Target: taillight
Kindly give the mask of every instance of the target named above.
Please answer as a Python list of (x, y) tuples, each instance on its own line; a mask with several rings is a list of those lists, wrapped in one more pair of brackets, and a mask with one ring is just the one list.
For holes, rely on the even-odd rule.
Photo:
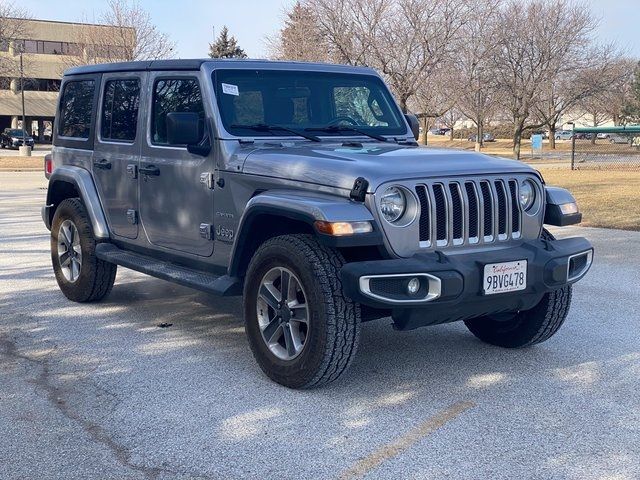
[(53, 162), (52, 158), (50, 154), (46, 154), (44, 158), (44, 164), (45, 176), (47, 179), (51, 176), (53, 169)]

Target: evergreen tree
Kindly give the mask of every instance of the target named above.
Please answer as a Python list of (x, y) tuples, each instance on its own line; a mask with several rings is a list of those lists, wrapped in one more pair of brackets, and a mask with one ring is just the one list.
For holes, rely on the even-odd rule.
[(235, 37), (229, 35), (228, 28), (224, 25), (219, 35), (215, 41), (209, 45), (209, 57), (214, 58), (246, 58), (247, 56), (243, 49), (240, 48)]
[(329, 56), (327, 46), (322, 38), (314, 11), (307, 2), (301, 3), (299, 0), (286, 15), (283, 28), (281, 30), (274, 49), (273, 57), (282, 60), (311, 61), (327, 61)]
[(629, 97), (623, 109), (622, 116), (626, 124), (627, 123), (640, 123), (640, 61), (634, 70), (634, 77), (629, 94)]

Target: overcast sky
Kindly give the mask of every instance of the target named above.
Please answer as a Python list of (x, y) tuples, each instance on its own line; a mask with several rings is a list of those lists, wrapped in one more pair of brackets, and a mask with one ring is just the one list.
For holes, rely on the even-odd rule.
[[(284, 11), (295, 0), (141, 0), (140, 3), (149, 11), (160, 30), (169, 34), (177, 48), (176, 56), (183, 58), (197, 58), (206, 56), (209, 44), (212, 40), (214, 26), (218, 33), (222, 25), (227, 25), (232, 34), (237, 38), (241, 47), (253, 58), (265, 57), (266, 51), (264, 37), (276, 32), (281, 25)], [(607, 42), (615, 40), (635, 57), (640, 58), (640, 0), (584, 0), (592, 7), (593, 13), (601, 18), (601, 25), (597, 33), (600, 39)], [(30, 0), (26, 3), (35, 18), (50, 20), (77, 21), (84, 17), (91, 20), (104, 8), (105, 0)]]

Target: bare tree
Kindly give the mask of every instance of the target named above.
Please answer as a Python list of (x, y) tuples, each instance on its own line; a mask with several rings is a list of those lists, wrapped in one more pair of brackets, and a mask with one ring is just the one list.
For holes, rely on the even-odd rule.
[(436, 2), (424, 0), (307, 0), (306, 4), (314, 11), (323, 37), (327, 43), (330, 57), (347, 64), (372, 66), (382, 73), (396, 96), (403, 111), (407, 111), (409, 102), (430, 74), (450, 58), (455, 48), (456, 35), (466, 15), (468, 2), (461, 0), (443, 0)]
[(19, 52), (20, 46), (17, 42), (29, 37), (29, 32), (28, 21), (31, 17), (29, 11), (15, 3), (2, 0), (0, 0), (0, 75), (4, 76), (15, 75), (19, 67), (18, 62), (14, 55)]
[(448, 84), (456, 95), (456, 103), (460, 111), (476, 125), (476, 148), (482, 147), (484, 128), (486, 123), (496, 110), (498, 97), (497, 93), (498, 87), (491, 62), (496, 53), (496, 43), (493, 34), (495, 30), (496, 13), (500, 7), (502, 0), (487, 0), (474, 3), (470, 12), (470, 17), (461, 30), (461, 35), (464, 40), (457, 51), (453, 63)]
[(596, 23), (588, 8), (581, 3), (575, 2), (533, 0), (524, 4), (516, 0), (509, 0), (499, 13), (495, 31), (498, 49), (495, 59), (496, 72), (505, 101), (504, 106), (510, 114), (514, 126), (513, 141), (514, 156), (519, 159), (522, 135), (526, 129), (538, 128), (544, 125), (544, 121), (533, 122), (532, 117), (536, 112), (536, 105), (544, 99), (543, 88), (551, 86), (555, 89), (557, 76), (567, 71), (572, 60), (586, 53), (584, 49), (591, 40), (591, 35)]
[[(575, 106), (576, 116), (587, 116), (590, 126), (597, 127), (612, 121), (616, 126), (623, 122), (624, 108), (630, 97), (633, 78), (633, 69), (634, 61), (627, 59), (620, 59), (607, 68), (596, 66), (584, 72), (579, 80), (580, 88), (589, 91), (589, 95), (584, 96)], [(591, 137), (592, 143), (595, 143), (595, 137)]]
[(77, 54), (69, 58), (71, 64), (83, 64), (143, 60), (153, 60), (173, 57), (174, 45), (170, 40), (167, 34), (160, 32), (153, 23), (150, 14), (135, 0), (109, 0), (107, 4), (108, 8), (96, 17), (100, 25), (90, 24), (78, 26), (76, 37), (78, 46)]

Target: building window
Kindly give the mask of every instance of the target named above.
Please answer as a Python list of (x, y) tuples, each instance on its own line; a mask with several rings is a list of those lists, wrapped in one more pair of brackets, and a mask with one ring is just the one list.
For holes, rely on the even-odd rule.
[[(80, 55), (82, 50), (79, 44), (67, 42), (60, 42), (36, 40), (19, 40), (16, 44), (17, 48), (25, 53), (60, 55)], [(3, 50), (3, 46), (0, 42), (0, 51), (8, 51), (8, 43), (6, 49)]]
[(202, 101), (201, 93), (197, 79), (164, 79), (156, 82), (154, 90), (153, 101), (153, 109), (151, 127), (151, 132), (153, 143), (160, 144), (168, 144), (167, 137), (167, 130), (166, 117), (168, 113), (177, 112), (196, 112), (201, 120), (199, 124), (200, 138), (202, 138), (204, 130), (204, 107)]
[(102, 108), (101, 129), (101, 138), (105, 140), (113, 140), (117, 141), (134, 142), (136, 135), (140, 93), (140, 82), (136, 79), (129, 80), (115, 80), (107, 82), (105, 88)]
[(81, 80), (79, 81), (70, 81), (66, 83), (60, 101), (58, 134), (61, 136), (76, 138), (88, 139), (90, 134), (92, 117), (92, 112), (95, 83), (93, 80)]
[(24, 91), (35, 91), (52, 92), (56, 92), (60, 90), (61, 81), (54, 79), (44, 79), (24, 78)]

